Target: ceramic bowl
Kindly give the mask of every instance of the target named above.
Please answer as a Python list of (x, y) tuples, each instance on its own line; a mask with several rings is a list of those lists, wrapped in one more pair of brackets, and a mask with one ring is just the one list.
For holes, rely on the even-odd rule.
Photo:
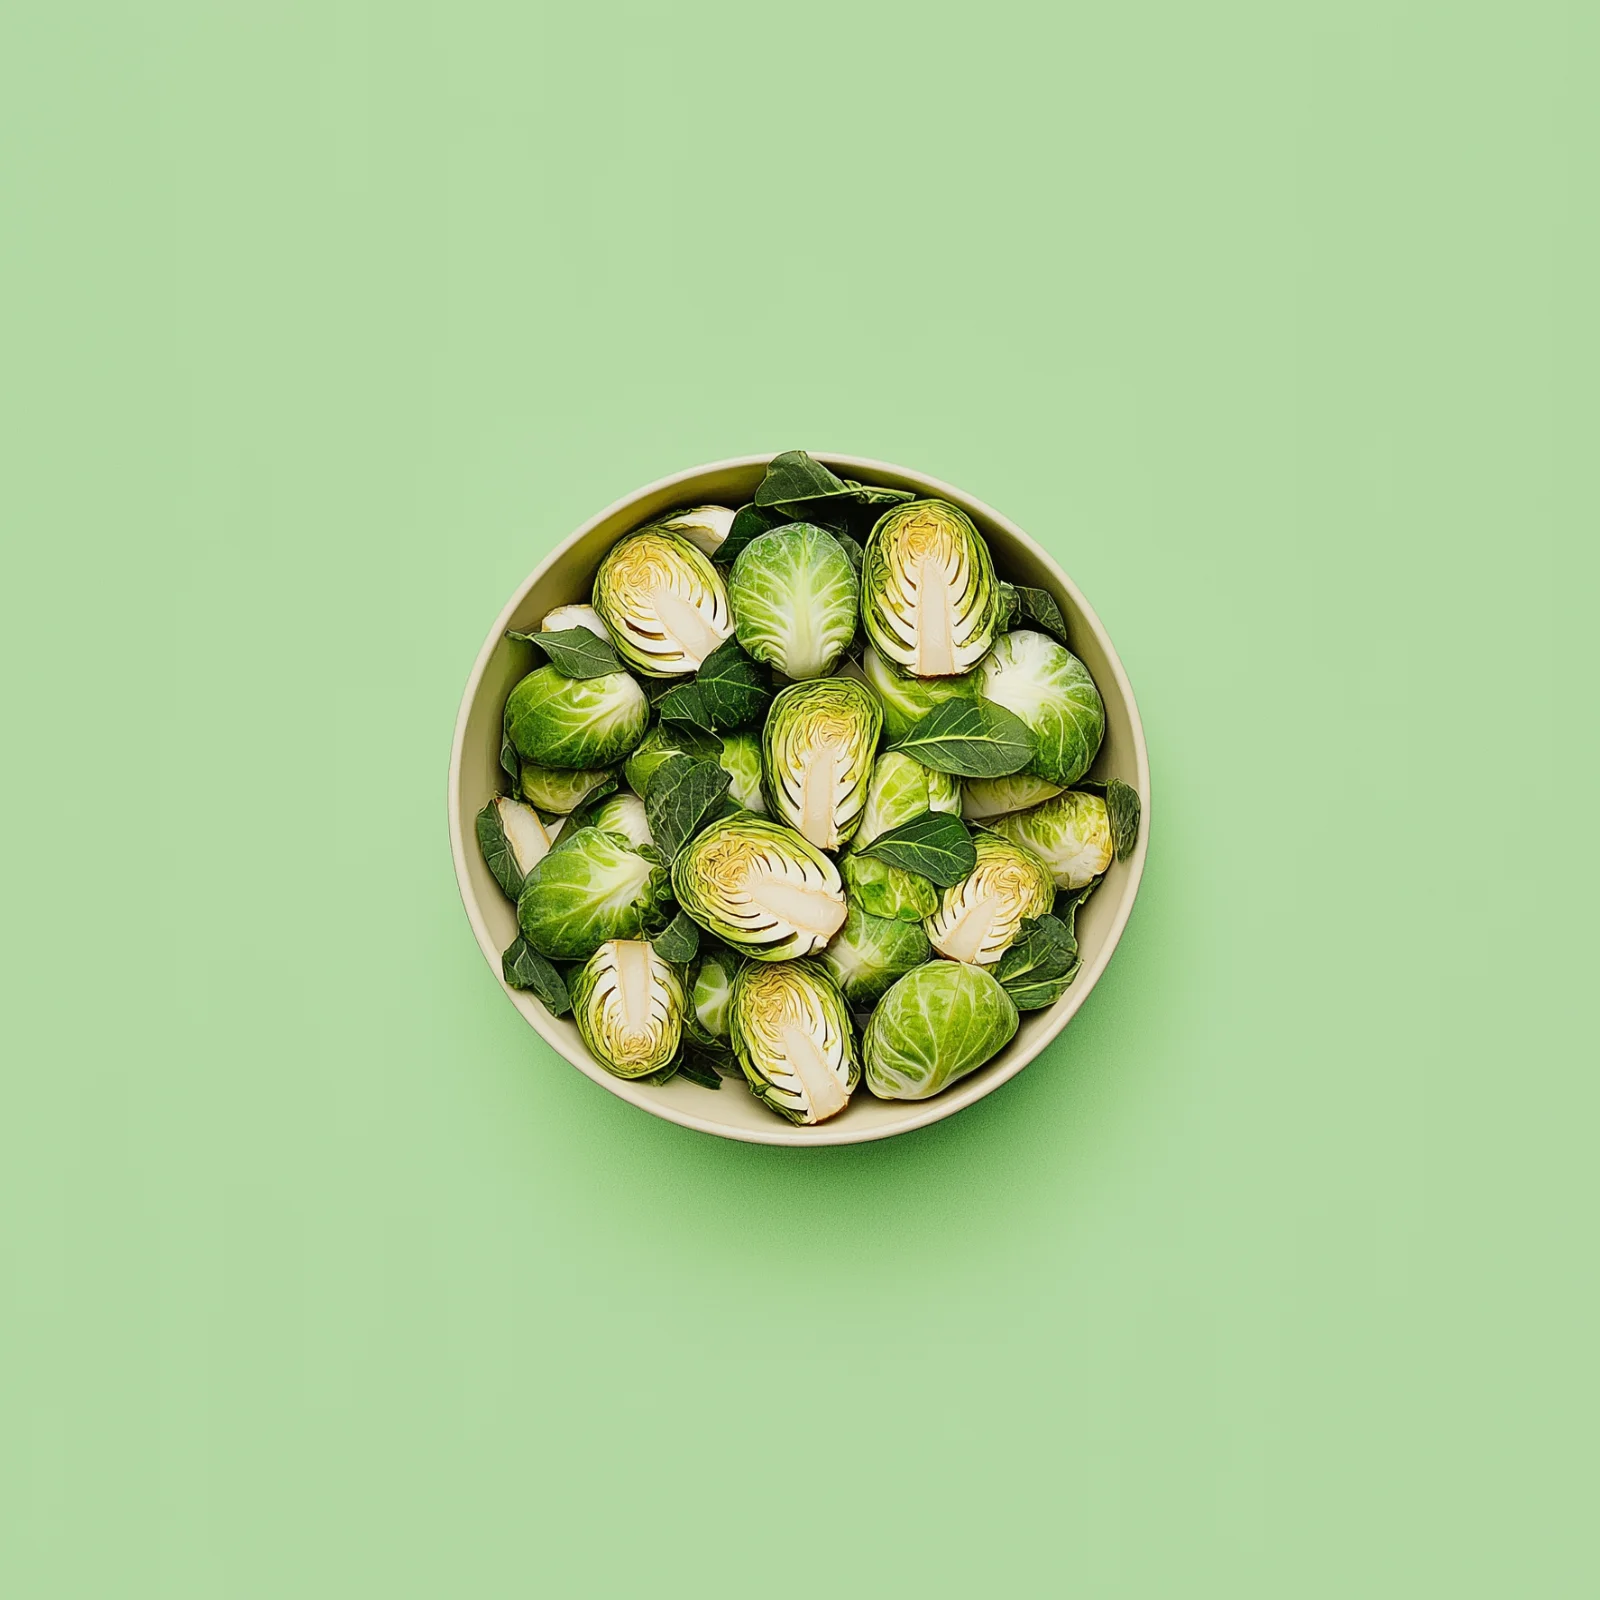
[[(729, 1079), (715, 1092), (681, 1080), (655, 1086), (614, 1077), (590, 1058), (571, 1019), (554, 1019), (528, 994), (505, 987), (506, 997), (553, 1048), (602, 1088), (650, 1114), (702, 1132), (752, 1142), (803, 1147), (850, 1143), (898, 1135), (952, 1115), (999, 1087), (1026, 1066), (1068, 1024), (1104, 972), (1131, 913), (1146, 858), (1151, 802), (1147, 752), (1134, 696), (1110, 639), (1085, 598), (1058, 565), (1015, 524), (977, 499), (926, 474), (868, 459), (821, 453), (817, 458), (845, 476), (948, 500), (965, 509), (986, 537), (1001, 577), (1051, 591), (1066, 615), (1072, 648), (1088, 667), (1106, 702), (1106, 735), (1089, 777), (1122, 779), (1142, 796), (1143, 813), (1137, 846), (1127, 860), (1115, 863), (1076, 920), (1083, 960), (1079, 975), (1053, 1007), (1024, 1014), (1016, 1037), (991, 1062), (938, 1096), (917, 1103), (875, 1100), (862, 1084), (843, 1113), (817, 1126), (791, 1126)], [(458, 884), (473, 932), (496, 981), (501, 981), (501, 953), (517, 935), (515, 913), (484, 865), (476, 842), (474, 816), (497, 790), (502, 709), (510, 689), (530, 667), (528, 648), (505, 640), (507, 628), (530, 630), (556, 605), (589, 600), (597, 563), (619, 537), (671, 509), (709, 503), (737, 506), (749, 502), (770, 458), (752, 455), (696, 467), (643, 487), (600, 512), (558, 545), (531, 573), (490, 628), (468, 680), (457, 720), (449, 768), (449, 829)]]

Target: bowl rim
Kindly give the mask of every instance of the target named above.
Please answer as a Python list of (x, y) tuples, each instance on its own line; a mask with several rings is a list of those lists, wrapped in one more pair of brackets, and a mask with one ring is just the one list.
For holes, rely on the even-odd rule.
[(466, 843), (476, 835), (460, 804), (460, 778), (468, 720), (491, 657), (525, 596), (576, 543), (629, 505), (709, 473), (767, 465), (775, 453), (745, 455), (708, 462), (664, 476), (613, 501), (556, 544), (516, 590), (495, 621), (477, 655), (464, 690), (454, 728), (448, 774), (447, 811), (457, 888), (479, 947), (496, 980), (521, 1014), (561, 1057), (609, 1092), (650, 1114), (695, 1131), (748, 1143), (810, 1148), (869, 1142), (913, 1131), (953, 1115), (1010, 1081), (1060, 1035), (1092, 992), (1119, 945), (1141, 885), (1150, 836), (1151, 800), (1148, 752), (1136, 698), (1113, 643), (1093, 607), (1057, 561), (1013, 521), (973, 495), (921, 471), (874, 459), (826, 451), (811, 451), (813, 458), (831, 467), (902, 477), (996, 524), (1028, 550), (1057, 578), (1101, 647), (1128, 711), (1142, 816), (1137, 845), (1127, 861), (1126, 888), (1101, 949), (1052, 1010), (1050, 1024), (1014, 1054), (999, 1073), (978, 1074), (927, 1100), (902, 1102), (906, 1115), (890, 1123), (858, 1128), (832, 1122), (806, 1127), (783, 1123), (770, 1128), (734, 1128), (649, 1097), (644, 1084), (614, 1076), (586, 1056), (579, 1060), (535, 1005), (525, 1011), (502, 976), (501, 953), (478, 908), (470, 884)]

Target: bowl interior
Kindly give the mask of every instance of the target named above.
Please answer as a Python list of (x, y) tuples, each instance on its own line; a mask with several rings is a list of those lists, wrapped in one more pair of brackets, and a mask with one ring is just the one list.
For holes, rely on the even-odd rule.
[[(1127, 861), (1115, 863), (1076, 921), (1084, 963), (1077, 978), (1053, 1008), (1024, 1014), (1018, 1034), (993, 1061), (943, 1094), (922, 1102), (881, 1102), (860, 1087), (845, 1112), (816, 1127), (794, 1127), (774, 1115), (731, 1080), (714, 1092), (680, 1080), (656, 1087), (620, 1080), (592, 1062), (571, 1019), (553, 1019), (529, 994), (505, 988), (513, 1004), (564, 1057), (603, 1087), (648, 1111), (687, 1126), (739, 1139), (786, 1144), (844, 1143), (896, 1134), (952, 1114), (1014, 1075), (1067, 1024), (1103, 971), (1130, 912), (1145, 859), (1149, 812), (1148, 765), (1136, 704), (1110, 642), (1086, 601), (1058, 566), (1016, 526), (960, 490), (906, 469), (852, 457), (819, 455), (831, 468), (851, 477), (948, 499), (970, 513), (987, 539), (1001, 577), (1052, 592), (1067, 618), (1071, 647), (1091, 671), (1106, 703), (1106, 733), (1090, 777), (1117, 777), (1135, 788), (1145, 804), (1138, 845)], [(499, 980), (501, 952), (517, 935), (515, 912), (484, 865), (476, 844), (473, 818), (498, 788), (501, 712), (510, 688), (535, 665), (532, 647), (505, 639), (506, 628), (531, 630), (556, 605), (589, 600), (595, 569), (616, 538), (669, 509), (705, 503), (746, 504), (765, 472), (766, 456), (716, 464), (664, 480), (618, 502), (567, 540), (539, 566), (494, 626), (469, 683), (456, 732), (449, 799), (453, 850), (463, 899), (484, 956)]]

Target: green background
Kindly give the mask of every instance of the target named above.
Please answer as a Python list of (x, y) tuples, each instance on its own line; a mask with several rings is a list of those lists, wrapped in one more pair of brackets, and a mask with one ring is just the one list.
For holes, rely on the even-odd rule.
[[(1561, 1596), (1593, 1594), (1595, 1054), (1577, 1004), (1593, 982), (1592, 850), (1596, 11), (1574, 4), (875, 5), (101, 4), (8, 7), (1, 29), (5, 814), (4, 1108), (0, 1110), (0, 1589), (21, 1597), (638, 1595)], [(1142, 897), (1117, 958), (1070, 1031), (1012, 1085), (954, 1120), (883, 1145), (804, 1153), (721, 1143), (639, 1115), (557, 1060), (502, 998), (459, 909), (445, 834), (445, 766), (458, 696), (488, 624), (536, 560), (591, 512), (649, 479), (714, 457), (799, 446), (904, 461), (987, 498), (1057, 554), (1108, 624), (1139, 696), (1152, 755), (1155, 830)]]

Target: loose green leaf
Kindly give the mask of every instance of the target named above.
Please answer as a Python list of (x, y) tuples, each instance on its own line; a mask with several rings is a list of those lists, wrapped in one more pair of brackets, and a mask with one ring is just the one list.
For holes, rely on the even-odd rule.
[(709, 1056), (693, 1045), (686, 1045), (678, 1059), (678, 1075), (702, 1087), (713, 1090), (720, 1090), (722, 1078), (721, 1074)]
[(524, 878), (504, 829), (497, 804), (492, 798), (475, 817), (477, 839), (486, 864), (499, 886), (512, 901), (516, 901), (522, 889)]
[(504, 635), (508, 640), (538, 645), (541, 637), (538, 632), (513, 629), (506, 629)]
[(1014, 585), (1002, 581), (998, 586), (1000, 601), (1000, 628), (1008, 630), (1016, 625), (1022, 614), (1020, 594)]
[(693, 682), (673, 690), (659, 704), (663, 719), (687, 721), (713, 732), (736, 728), (761, 718), (772, 698), (768, 674), (742, 650), (735, 638), (729, 638), (706, 658)]
[(1050, 914), (1023, 923), (1018, 937), (996, 966), (995, 975), (1019, 1010), (1041, 1009), (1055, 1002), (1076, 975), (1080, 964), (1076, 934), (1070, 923)]
[(868, 507), (890, 506), (910, 501), (916, 498), (916, 492), (860, 483), (856, 480), (844, 479), (842, 481), (852, 493), (855, 502)]
[(851, 495), (853, 491), (849, 485), (804, 451), (787, 451), (774, 457), (761, 484), (754, 494), (754, 506), (765, 508), (792, 502)]
[(657, 848), (669, 862), (676, 857), (685, 844), (705, 827), (720, 811), (732, 778), (718, 763), (675, 755), (657, 769), (650, 781), (645, 799), (647, 821)]
[(1117, 778), (1106, 780), (1079, 781), (1073, 788), (1102, 796), (1105, 801), (1116, 860), (1125, 860), (1132, 853), (1137, 841), (1142, 807), (1138, 792)]
[(644, 1076), (633, 1081), (657, 1086), (662, 1085), (670, 1081), (679, 1074), (682, 1057), (676, 1058), (666, 1067), (655, 1073)]
[(877, 858), (927, 879), (942, 888), (951, 887), (967, 876), (976, 865), (977, 853), (969, 833), (959, 818), (950, 813), (930, 810), (876, 837), (869, 843), (859, 847), (858, 854)]
[(859, 580), (864, 554), (861, 542), (848, 532), (835, 532), (834, 537), (844, 549)]
[(747, 505), (737, 510), (726, 538), (714, 553), (713, 560), (718, 564), (728, 564), (750, 543), (764, 533), (788, 520), (778, 513), (755, 505)]
[(1048, 591), (1037, 587), (1018, 586), (1015, 591), (1020, 608), (1021, 617), (1055, 638), (1064, 645), (1069, 643), (1066, 620), (1058, 602)]
[(680, 910), (665, 930), (653, 941), (656, 952), (665, 960), (677, 964), (687, 964), (695, 959), (699, 948), (699, 928), (685, 913)]
[(571, 1002), (566, 985), (559, 971), (545, 957), (534, 951), (520, 935), (503, 954), (502, 968), (505, 981), (509, 986), (530, 992), (556, 1017), (571, 1011)]
[(906, 736), (893, 747), (935, 770), (972, 778), (1002, 777), (1019, 771), (1033, 758), (1033, 741), (1026, 724), (1013, 713), (987, 700), (952, 699), (941, 703), (911, 727)]
[(500, 749), (500, 766), (509, 778), (508, 793), (513, 797), (521, 796), (520, 781), (521, 759), (503, 724), (502, 739)]
[(588, 628), (577, 627), (570, 629), (541, 633), (536, 641), (546, 652), (554, 666), (566, 677), (576, 679), (599, 677), (624, 670), (610, 643), (601, 639)]

